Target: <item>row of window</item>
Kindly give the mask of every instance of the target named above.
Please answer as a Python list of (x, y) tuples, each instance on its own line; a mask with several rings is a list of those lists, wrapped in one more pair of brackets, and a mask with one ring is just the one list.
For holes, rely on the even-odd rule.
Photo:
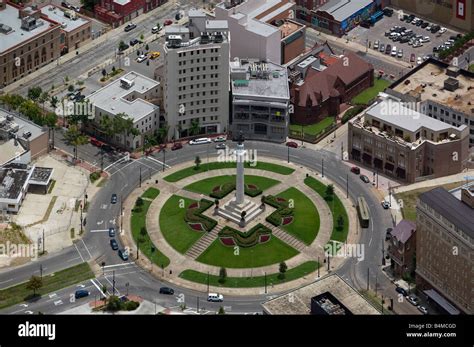
[[(187, 55), (194, 56), (194, 53), (196, 53), (196, 55), (205, 54), (207, 53), (208, 49), (203, 49), (201, 50), (193, 50), (189, 52), (183, 52), (178, 53), (178, 57), (186, 57)], [(217, 53), (219, 50), (219, 48), (213, 48), (208, 50), (213, 53)], [(187, 54), (189, 53), (189, 55)]]
[[(181, 61), (179, 61), (178, 65), (180, 66), (184, 65), (182, 66), (186, 65), (187, 61), (185, 60)], [(218, 61), (218, 57), (210, 57), (210, 61)], [(201, 59), (199, 57), (197, 60), (196, 58), (196, 63), (201, 63)], [(207, 58), (202, 58), (202, 62), (204, 63), (207, 62)], [(194, 59), (191, 59), (190, 62), (190, 64), (194, 64)]]
[[(207, 117), (202, 117), (202, 122), (211, 121), (216, 121), (218, 120), (218, 116), (209, 116)], [(186, 125), (187, 121), (188, 120), (180, 120), (178, 123), (181, 125)], [(193, 121), (199, 121), (200, 118), (192, 118), (194, 119), (190, 119), (189, 121), (190, 125)]]
[[(206, 108), (191, 110), (189, 110), (189, 114), (193, 115), (195, 113), (197, 114), (201, 113), (212, 112), (217, 112), (219, 108), (217, 107), (210, 107), (209, 110), (209, 112), (207, 108)], [(188, 115), (188, 111), (185, 112), (181, 114), (179, 114), (180, 118), (182, 116), (186, 116)]]

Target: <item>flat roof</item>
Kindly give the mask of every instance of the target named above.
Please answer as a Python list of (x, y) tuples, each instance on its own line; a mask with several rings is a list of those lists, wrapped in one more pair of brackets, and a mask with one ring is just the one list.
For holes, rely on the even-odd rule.
[(461, 201), (449, 192), (441, 187), (439, 187), (423, 193), (418, 198), (434, 210), (452, 223), (457, 227), (474, 239), (474, 210), (465, 203)]
[(315, 10), (319, 11), (326, 12), (333, 16), (334, 19), (341, 22), (349, 17), (353, 14), (369, 5), (375, 1), (373, 0), (355, 0), (357, 1), (349, 0), (330, 0), (329, 2)]
[[(143, 99), (138, 96), (135, 100), (131, 101), (126, 100), (125, 97), (133, 93), (141, 94), (159, 86), (159, 82), (133, 71), (128, 73), (121, 78), (114, 81), (87, 97), (90, 102), (95, 106), (100, 108), (112, 114), (124, 113), (131, 117), (135, 122), (155, 111), (159, 110), (159, 107)], [(121, 85), (121, 79), (126, 79), (135, 83), (128, 89), (123, 88)]]
[(365, 113), (372, 117), (383, 121), (384, 122), (400, 128), (414, 133), (418, 132), (422, 127), (436, 132), (445, 130), (454, 129), (461, 131), (467, 126), (463, 125), (457, 127), (433, 118), (404, 106), (402, 103), (388, 99), (377, 103), (368, 109)]
[(21, 145), (20, 141), (16, 141), (13, 139), (8, 140), (2, 143), (0, 141), (0, 167), (15, 159), (17, 157), (22, 155), (28, 151)]
[(380, 312), (373, 306), (356, 290), (335, 273), (324, 276), (315, 282), (267, 301), (262, 304), (263, 309), (266, 313), (274, 315), (279, 315), (283, 314), (306, 315), (311, 313), (311, 299), (314, 297), (324, 293), (329, 292), (349, 310), (354, 314), (380, 314)]
[(427, 296), (433, 300), (451, 315), (459, 315), (460, 313), (461, 312), (452, 305), (437, 292), (433, 289), (428, 289), (430, 290), (424, 290), (424, 292)]
[(285, 22), (281, 26), (277, 27), (280, 31), (282, 34), (282, 38), (285, 38), (304, 27), (302, 24), (293, 21), (287, 20), (283, 21)]
[(50, 182), (54, 170), (52, 168), (40, 167), (35, 166), (31, 175), (30, 180), (29, 179), (30, 184), (42, 185), (46, 185)]
[(20, 44), (50, 30), (52, 26), (57, 24), (42, 18), (38, 19), (37, 22), (42, 24), (29, 31), (21, 28), (21, 20), (19, 17), (19, 9), (7, 3), (5, 9), (0, 12), (0, 24), (10, 27), (13, 30), (6, 34), (0, 33), (0, 53)]
[(241, 64), (231, 64), (232, 66), (231, 70), (238, 70), (242, 69), (247, 71), (247, 76), (246, 83), (241, 83), (237, 80), (234, 80), (232, 84), (232, 92), (234, 96), (252, 96), (284, 99), (289, 100), (290, 96), (289, 91), (288, 76), (287, 69), (282, 66), (270, 62), (266, 62), (265, 65), (267, 68), (269, 79), (259, 78), (251, 78), (250, 74), (248, 70), (252, 63), (262, 64), (259, 62), (255, 61), (245, 61), (245, 63), (239, 63)]
[(226, 20), (209, 20), (207, 21), (206, 22), (206, 29), (211, 30), (228, 30), (228, 21)]
[(68, 10), (76, 15), (75, 20), (69, 18), (65, 16), (65, 11), (55, 6), (47, 5), (41, 8), (41, 12), (45, 15), (50, 19), (61, 24), (63, 31), (70, 32), (90, 22), (89, 21), (79, 16), (75, 11)]
[(403, 94), (419, 94), (422, 101), (430, 100), (432, 101), (454, 109), (470, 116), (474, 116), (474, 106), (471, 104), (474, 99), (474, 78), (471, 78), (461, 71), (457, 77), (453, 77), (459, 81), (459, 88), (452, 92), (448, 90), (444, 89), (444, 81), (451, 77), (446, 74), (446, 69), (434, 63), (430, 62), (421, 67), (413, 73), (398, 81), (396, 85), (389, 88)]
[(290, 10), (291, 8), (295, 6), (295, 4), (291, 2), (289, 2), (279, 7), (275, 10), (262, 17), (261, 16), (257, 16), (257, 19), (262, 20), (260, 21), (266, 22), (270, 21), (277, 16), (283, 12)]
[[(28, 120), (10, 113), (0, 108), (0, 118), (4, 117), (13, 116), (13, 121), (6, 121), (6, 126), (10, 129), (16, 125), (18, 125), (18, 131), (14, 133), (20, 138), (25, 139), (31, 141), (42, 135), (46, 132), (43, 128), (32, 122)], [(32, 134), (27, 139), (23, 137), (23, 134), (28, 132)]]
[(9, 199), (16, 200), (20, 194), (23, 187), (27, 182), (31, 171), (19, 169), (4, 168), (0, 168), (0, 199)]

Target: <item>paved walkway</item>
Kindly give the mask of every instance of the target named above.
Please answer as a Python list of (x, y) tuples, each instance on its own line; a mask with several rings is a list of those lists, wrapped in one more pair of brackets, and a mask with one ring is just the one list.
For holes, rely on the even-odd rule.
[[(192, 257), (197, 257), (205, 250), (204, 246), (209, 245), (217, 238), (217, 230), (207, 233), (190, 248), (184, 256), (168, 244), (160, 230), (159, 221), (159, 213), (168, 199), (175, 194), (195, 199), (199, 199), (206, 196), (186, 191), (182, 188), (191, 183), (210, 177), (235, 174), (235, 169), (220, 169), (197, 174), (174, 183), (169, 183), (160, 178), (161, 172), (141, 188), (134, 191), (125, 202), (124, 226), (130, 225), (131, 210), (136, 199), (147, 189), (152, 185), (160, 190), (160, 194), (149, 207), (146, 223), (152, 241), (171, 261), (169, 267), (164, 271), (143, 256), (136, 262), (158, 277), (177, 285), (191, 288), (202, 291), (207, 291), (207, 286), (181, 279), (179, 275), (183, 270), (192, 269), (204, 273), (218, 274), (220, 268), (195, 261)], [(286, 262), (290, 269), (307, 261), (314, 261), (320, 259), (321, 263), (324, 258), (324, 246), (330, 239), (333, 224), (329, 208), (325, 201), (315, 192), (303, 183), (307, 171), (299, 166), (291, 164), (286, 165), (296, 170), (292, 175), (283, 175), (268, 171), (253, 169), (246, 169), (246, 175), (258, 175), (278, 180), (282, 182), (264, 193), (276, 194), (294, 186), (312, 200), (320, 215), (320, 229), (316, 238), (309, 246), (279, 228), (274, 229), (274, 236), (282, 239), (301, 252)], [(227, 268), (228, 277), (255, 277), (278, 272), (278, 263), (267, 266), (241, 269)], [(268, 293), (276, 293), (309, 283), (317, 279), (314, 273), (296, 280), (275, 286), (270, 286)], [(219, 288), (212, 289), (225, 294), (244, 295), (263, 294), (263, 288)], [(347, 209), (350, 220), (357, 220), (352, 202), (336, 187), (335, 191)], [(132, 249), (136, 248), (129, 231), (126, 226), (122, 236), (124, 244)], [(351, 223), (348, 241), (355, 242), (357, 238), (357, 223)], [(165, 172), (165, 176), (182, 169), (194, 165), (191, 161), (177, 166)], [(331, 271), (338, 267), (342, 260), (335, 258), (331, 263)], [(283, 164), (271, 158), (262, 158), (261, 161)], [(323, 276), (327, 271), (326, 267), (322, 266), (319, 274)], [(156, 179), (160, 179), (158, 185), (152, 184)], [(324, 184), (330, 183), (326, 178)]]

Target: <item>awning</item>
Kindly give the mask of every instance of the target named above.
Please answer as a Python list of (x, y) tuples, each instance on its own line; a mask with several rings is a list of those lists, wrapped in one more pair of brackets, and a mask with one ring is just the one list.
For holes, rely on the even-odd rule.
[(424, 293), (441, 307), (448, 313), (452, 315), (459, 315), (460, 313), (461, 312), (452, 305), (438, 293), (433, 289), (428, 289), (430, 290), (425, 290)]
[(385, 165), (385, 169), (389, 171), (393, 171), (394, 167), (394, 165), (388, 162), (386, 162)]

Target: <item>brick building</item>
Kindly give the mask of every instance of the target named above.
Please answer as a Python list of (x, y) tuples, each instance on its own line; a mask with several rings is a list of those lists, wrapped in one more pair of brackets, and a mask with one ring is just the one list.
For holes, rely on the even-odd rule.
[(417, 289), (422, 290), (430, 299), (450, 313), (455, 315), (455, 310), (449, 309), (449, 305), (445, 303), (445, 299), (465, 313), (474, 314), (474, 207), (472, 203), (474, 199), (474, 186), (462, 188), (460, 196), (451, 193), (440, 187), (421, 194), (417, 203), (416, 258), (416, 277)]
[(415, 235), (416, 225), (414, 222), (404, 219), (391, 231), (388, 249), (388, 251), (391, 261), (391, 269), (396, 276), (401, 277), (405, 274), (410, 274), (413, 272), (415, 264), (415, 250), (416, 240)]
[(4, 0), (0, 0), (0, 85), (5, 86), (20, 79), (59, 58), (61, 50), (61, 24), (53, 21), (44, 16), (38, 8), (34, 5), (30, 7), (22, 7)]
[(362, 59), (356, 54), (349, 52), (343, 57), (335, 56), (329, 46), (325, 45), (316, 48), (303, 56), (289, 66), (291, 104), (295, 107), (291, 116), (291, 123), (304, 125), (313, 124), (328, 116), (337, 116), (341, 111), (341, 105), (349, 101), (355, 96), (367, 88), (373, 86), (374, 80), (373, 66)]
[(465, 125), (455, 126), (437, 120), (406, 107), (398, 101), (389, 97), (368, 108), (364, 114), (353, 118), (348, 124), (348, 144), (349, 158), (376, 171), (401, 181), (411, 183), (422, 180), (446, 176), (461, 172), (467, 166), (469, 151), (469, 128)]
[(167, 2), (167, 0), (100, 0), (98, 4), (94, 6), (94, 11), (96, 18), (105, 22), (115, 27), (119, 26), (139, 16), (140, 14), (145, 13)]

